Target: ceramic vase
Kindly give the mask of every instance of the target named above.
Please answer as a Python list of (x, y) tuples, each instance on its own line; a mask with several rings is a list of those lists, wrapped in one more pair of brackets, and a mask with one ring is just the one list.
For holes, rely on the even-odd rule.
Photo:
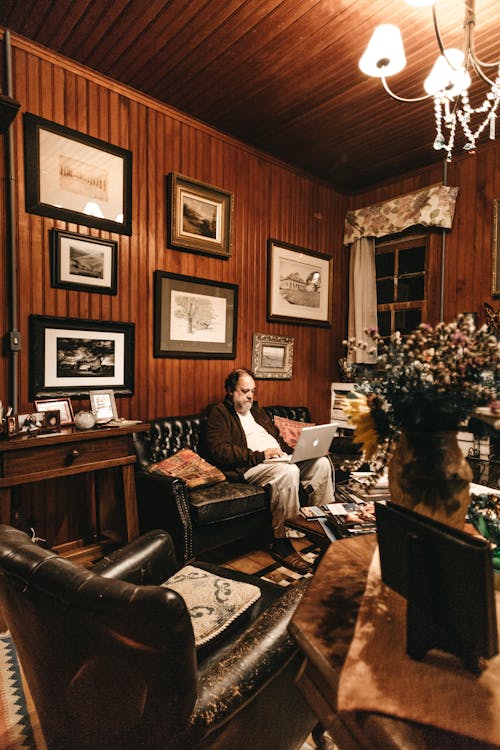
[(452, 430), (440, 431), (415, 431), (403, 430), (389, 464), (389, 489), (392, 502), (406, 507), (457, 529), (463, 529), (470, 501), (470, 483), (473, 477), (472, 470), (465, 458), (457, 441), (457, 431)]

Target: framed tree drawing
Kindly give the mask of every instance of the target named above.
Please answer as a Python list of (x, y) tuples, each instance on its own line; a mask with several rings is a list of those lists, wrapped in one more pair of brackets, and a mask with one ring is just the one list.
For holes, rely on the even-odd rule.
[(24, 137), (26, 212), (122, 234), (130, 235), (132, 231), (131, 203), (132, 199), (132, 152), (88, 135), (25, 112), (23, 117)]
[(154, 357), (161, 357), (219, 359), (235, 359), (236, 352), (238, 285), (156, 271), (154, 277)]
[(276, 240), (270, 239), (268, 243), (268, 305), (267, 316), (269, 321), (288, 322), (328, 327), (332, 324), (332, 258), (326, 255)]

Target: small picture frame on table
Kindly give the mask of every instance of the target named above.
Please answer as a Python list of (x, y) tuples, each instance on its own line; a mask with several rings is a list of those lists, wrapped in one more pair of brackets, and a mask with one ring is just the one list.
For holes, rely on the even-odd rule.
[(56, 410), (48, 410), (44, 412), (45, 416), (45, 421), (43, 429), (43, 433), (55, 433), (60, 432), (61, 425), (60, 423), (61, 417), (61, 413), (58, 409)]
[(37, 412), (50, 412), (48, 411), (58, 410), (60, 414), (60, 426), (68, 426), (73, 424), (74, 420), (74, 415), (71, 400), (67, 397), (50, 399), (36, 400), (34, 402)]
[(17, 436), (19, 433), (19, 424), (17, 415), (11, 415), (5, 418), (5, 433), (8, 439)]
[(96, 418), (97, 423), (104, 423), (118, 418), (115, 398), (112, 390), (97, 390), (89, 392), (91, 410)]

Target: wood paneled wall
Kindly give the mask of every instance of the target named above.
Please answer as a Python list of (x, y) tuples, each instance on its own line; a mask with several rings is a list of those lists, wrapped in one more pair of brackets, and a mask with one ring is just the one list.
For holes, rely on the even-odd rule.
[[(426, 168), (398, 180), (387, 182), (351, 198), (350, 207), (356, 208), (392, 198), (440, 182), (459, 188), (453, 225), (451, 230), (445, 232), (444, 254), (443, 319), (450, 320), (459, 312), (478, 312), (480, 323), (484, 322), (484, 302), (488, 302), (495, 308), (499, 308), (499, 300), (492, 298), (493, 245), (493, 201), (500, 198), (500, 138), (495, 141), (482, 140), (475, 154), (461, 154), (459, 149), (444, 173), (442, 164)], [(433, 230), (431, 244), (431, 264), (435, 277), (431, 280), (433, 297), (430, 308), (433, 316), (429, 322), (438, 322), (440, 309), (442, 233)]]
[[(135, 394), (118, 400), (120, 415), (146, 419), (155, 416), (194, 413), (222, 396), (224, 377), (233, 366), (251, 366), (253, 332), (294, 336), (293, 378), (289, 381), (258, 381), (258, 398), (263, 403), (307, 404), (316, 420), (326, 420), (329, 415), (329, 382), (336, 378), (336, 365), (345, 331), (347, 305), (346, 256), (341, 243), (346, 199), (325, 184), (155, 101), (58, 56), (12, 34), (14, 95), (22, 104), (22, 112), (29, 112), (133, 151), (133, 235), (116, 235), (25, 213), (22, 116), (15, 120), (14, 134), (17, 217), (16, 235), (19, 257), (20, 327), (23, 341), (20, 381), (20, 412), (28, 409), (28, 376), (29, 370), (28, 319), (29, 313), (98, 320), (134, 321), (135, 325)], [(235, 360), (158, 359), (153, 357), (153, 273), (156, 269), (239, 284), (237, 353)], [(333, 256), (334, 321), (332, 328), (271, 323), (266, 320), (267, 238), (274, 238)], [(221, 259), (168, 248), (166, 242), (166, 175), (173, 171), (235, 193), (232, 258)], [(50, 284), (49, 230), (54, 227), (93, 236), (110, 237), (118, 241), (118, 294), (113, 296), (55, 289)], [(3, 354), (0, 399), (7, 401), (7, 357)], [(2, 332), (9, 330), (5, 302), (0, 311)], [(0, 233), (5, 247), (5, 223), (2, 219)], [(74, 402), (75, 409), (88, 406), (85, 400)]]

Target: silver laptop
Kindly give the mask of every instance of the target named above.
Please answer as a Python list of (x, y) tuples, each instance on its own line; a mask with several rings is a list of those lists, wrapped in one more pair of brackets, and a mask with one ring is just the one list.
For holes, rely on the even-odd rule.
[(330, 449), (331, 443), (336, 433), (338, 425), (337, 423), (327, 423), (327, 424), (307, 426), (302, 429), (292, 454), (266, 460), (265, 463), (273, 463), (282, 461), (293, 463), (318, 458), (327, 455)]

